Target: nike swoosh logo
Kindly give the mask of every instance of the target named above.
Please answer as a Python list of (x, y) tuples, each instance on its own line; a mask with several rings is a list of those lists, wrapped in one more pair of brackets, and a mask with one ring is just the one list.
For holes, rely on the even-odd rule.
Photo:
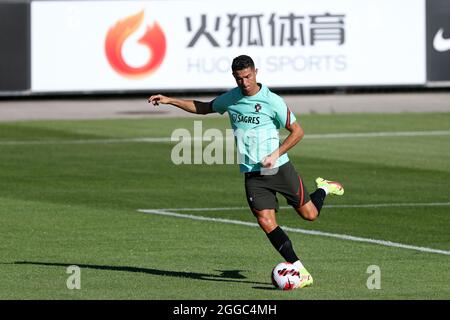
[(444, 52), (450, 50), (450, 38), (446, 39), (443, 36), (443, 28), (442, 28), (440, 29), (439, 29), (434, 38), (433, 42), (433, 46), (436, 51), (440, 52)]

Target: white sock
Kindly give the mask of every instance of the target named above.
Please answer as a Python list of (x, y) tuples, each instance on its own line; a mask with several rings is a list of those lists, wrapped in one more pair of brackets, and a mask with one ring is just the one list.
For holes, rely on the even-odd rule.
[(328, 188), (326, 186), (322, 186), (318, 189), (321, 189), (325, 191), (326, 195), (330, 194), (329, 193)]
[(299, 270), (305, 267), (303, 265), (300, 261), (301, 260), (297, 260), (297, 261), (293, 263), (294, 267)]

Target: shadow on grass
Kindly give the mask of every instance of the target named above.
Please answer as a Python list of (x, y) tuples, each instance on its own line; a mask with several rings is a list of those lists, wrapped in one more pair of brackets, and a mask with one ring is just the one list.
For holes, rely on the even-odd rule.
[(254, 286), (251, 288), (260, 290), (273, 291), (280, 291), (272, 285), (268, 286)]
[[(126, 272), (143, 273), (152, 275), (178, 277), (199, 280), (213, 281), (226, 282), (245, 283), (257, 285), (265, 285), (270, 286), (269, 283), (244, 280), (246, 277), (240, 273), (242, 270), (213, 270), (221, 273), (220, 275), (212, 274), (192, 272), (174, 271), (138, 267), (124, 266), (95, 265), (89, 264), (63, 263), (48, 262), (27, 261), (18, 261), (11, 263), (17, 265), (29, 265), (59, 267), (77, 266), (81, 269), (88, 269)], [(267, 289), (267, 287), (255, 286), (254, 289)]]

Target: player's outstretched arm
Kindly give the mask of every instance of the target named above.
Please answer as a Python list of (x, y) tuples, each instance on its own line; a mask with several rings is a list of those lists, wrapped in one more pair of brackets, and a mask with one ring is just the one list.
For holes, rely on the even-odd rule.
[(148, 102), (154, 104), (152, 105), (157, 106), (160, 104), (167, 104), (175, 106), (183, 110), (191, 113), (202, 114), (206, 114), (214, 112), (212, 108), (212, 102), (204, 102), (193, 100), (176, 99), (159, 94), (157, 95), (153, 95), (148, 98)]

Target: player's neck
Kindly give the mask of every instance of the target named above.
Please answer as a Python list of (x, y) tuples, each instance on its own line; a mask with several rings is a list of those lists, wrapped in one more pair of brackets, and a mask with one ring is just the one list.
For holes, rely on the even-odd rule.
[(255, 85), (255, 89), (251, 91), (246, 93), (241, 90), (242, 94), (245, 96), (252, 96), (256, 95), (261, 89), (262, 87), (263, 86), (259, 83), (258, 82), (256, 87)]

